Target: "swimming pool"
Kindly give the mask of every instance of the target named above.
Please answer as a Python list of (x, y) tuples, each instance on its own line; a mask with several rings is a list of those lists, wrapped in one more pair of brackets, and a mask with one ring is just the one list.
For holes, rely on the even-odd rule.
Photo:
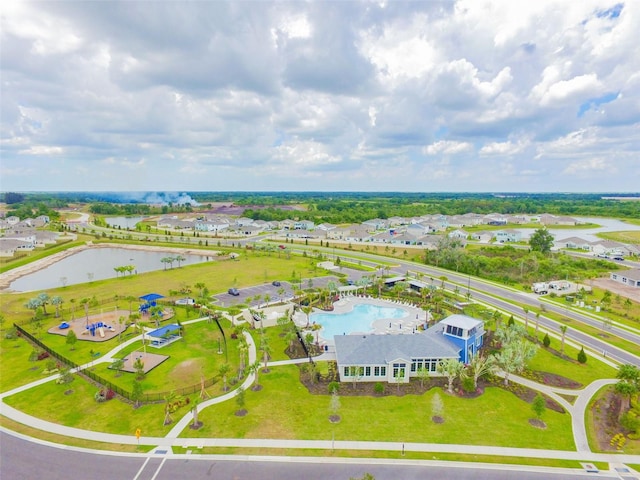
[(371, 332), (373, 329), (373, 321), (381, 319), (387, 319), (391, 320), (405, 318), (409, 316), (409, 311), (400, 308), (390, 307), (385, 307), (368, 304), (355, 304), (353, 310), (348, 312), (339, 314), (333, 313), (315, 313), (310, 316), (310, 321), (320, 324), (322, 327), (320, 334), (324, 339), (329, 340), (335, 335), (349, 334), (355, 332)]

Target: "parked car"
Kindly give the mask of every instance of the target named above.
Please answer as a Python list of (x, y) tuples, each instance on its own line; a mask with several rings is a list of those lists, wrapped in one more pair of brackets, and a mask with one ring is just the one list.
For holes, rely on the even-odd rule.
[(616, 256), (612, 258), (614, 259), (612, 260), (619, 261), (624, 261), (624, 258), (620, 256)]
[(240, 294), (239, 290), (236, 288), (231, 288), (228, 290), (228, 294), (235, 296), (239, 296)]
[(272, 285), (276, 287), (280, 287), (281, 286), (281, 282), (276, 280), (275, 279), (272, 283)]

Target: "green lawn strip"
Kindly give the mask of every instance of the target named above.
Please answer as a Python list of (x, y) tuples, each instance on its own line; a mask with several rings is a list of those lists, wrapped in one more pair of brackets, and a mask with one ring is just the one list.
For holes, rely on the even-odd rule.
[[(584, 364), (558, 357), (540, 345), (535, 357), (529, 361), (527, 369), (552, 373), (580, 382), (585, 387), (589, 384), (598, 379), (607, 378), (616, 378), (617, 370), (587, 353), (588, 361)], [(570, 358), (574, 360), (577, 358), (578, 350), (570, 345), (565, 344), (565, 354)], [(553, 339), (549, 347), (560, 350), (560, 340)], [(528, 332), (533, 336), (535, 332), (531, 327)], [(540, 340), (544, 336), (539, 333)]]
[[(615, 453), (615, 450), (604, 450), (600, 449), (597, 441), (595, 415), (608, 415), (608, 412), (594, 411), (593, 406), (598, 400), (614, 389), (614, 385), (608, 385), (601, 388), (592, 398), (585, 412), (585, 420), (587, 436), (591, 450), (595, 452), (608, 453)], [(635, 455), (640, 454), (640, 440), (630, 440), (628, 438), (623, 450), (618, 453), (621, 453)], [(616, 431), (614, 432), (606, 432), (609, 437), (612, 437), (620, 432)]]
[(624, 464), (628, 467), (636, 471), (636, 472), (640, 472), (640, 464)]
[[(165, 436), (172, 426), (163, 426), (164, 414), (164, 403), (147, 404), (135, 409), (129, 404), (118, 399), (114, 399), (101, 403), (95, 402), (94, 395), (100, 389), (76, 374), (74, 379), (70, 384), (60, 385), (50, 382), (5, 398), (5, 403), (30, 415), (65, 426), (101, 432), (119, 434), (134, 434), (136, 428), (141, 428), (144, 436)], [(187, 413), (189, 406), (184, 406), (174, 414), (174, 418), (178, 418)], [(64, 393), (69, 390), (73, 390), (69, 395)]]
[(640, 244), (640, 231), (617, 231), (615, 232), (604, 232), (598, 233), (595, 235), (601, 238), (615, 241), (623, 243)]
[[(592, 310), (585, 310), (574, 306), (569, 309), (573, 312), (581, 313), (590, 317), (597, 321), (602, 321), (605, 317), (621, 324), (623, 329), (626, 326), (636, 330), (640, 329), (640, 304), (636, 302), (632, 302), (632, 306), (628, 311), (620, 312), (624, 307), (620, 304), (616, 303), (616, 296), (612, 294), (612, 299), (611, 308), (597, 313)], [(599, 301), (603, 296), (604, 290), (593, 286), (593, 294), (587, 298), (585, 303), (589, 303), (590, 299)], [(559, 297), (555, 298), (546, 297), (546, 300), (551, 302), (561, 308), (567, 308), (572, 305)]]
[(1, 366), (0, 375), (0, 391), (4, 392), (20, 386), (44, 378), (43, 372), (49, 359), (30, 362), (29, 357), (34, 348), (26, 340), (19, 338), (11, 340), (4, 338), (4, 331), (0, 342), (0, 362)]
[[(549, 428), (542, 430), (530, 426), (528, 420), (533, 417), (530, 406), (510, 393), (498, 388), (488, 388), (481, 397), (471, 400), (452, 397), (440, 391), (444, 406), (445, 424), (433, 424), (430, 419), (431, 398), (437, 390), (433, 389), (422, 396), (353, 397), (341, 396), (339, 415), (343, 418), (339, 424), (331, 424), (328, 419), (330, 395), (311, 395), (298, 380), (298, 369), (294, 366), (274, 367), (269, 374), (261, 375), (263, 390), (256, 392), (250, 390), (246, 391), (246, 407), (248, 414), (244, 417), (235, 416), (238, 407), (234, 400), (204, 409), (199, 416), (205, 425), (198, 430), (185, 429), (181, 435), (188, 437), (261, 438), (309, 439), (322, 440), (330, 439), (333, 431), (336, 440), (419, 442), (447, 443), (465, 430), (464, 443), (474, 445), (491, 445), (568, 450), (574, 449), (569, 415), (546, 411), (544, 419)], [(350, 385), (342, 385), (342, 389), (347, 390)], [(485, 431), (492, 431), (489, 439)]]
[[(406, 451), (403, 457), (401, 450), (386, 451), (372, 450), (350, 450), (336, 449), (332, 450), (312, 449), (291, 449), (212, 447), (195, 448), (195, 446), (186, 448), (180, 447), (173, 447), (174, 454), (185, 454), (188, 450), (193, 454), (213, 455), (284, 456), (300, 456), (331, 458), (366, 458), (417, 460), (448, 461), (462, 462), (489, 463), (508, 465), (517, 465), (540, 466), (556, 468), (574, 468), (583, 470), (579, 461), (490, 455), (463, 454), (430, 452), (412, 452)], [(595, 464), (599, 469), (608, 470), (608, 464), (604, 462), (592, 462), (588, 463)]]
[[(608, 343), (625, 351), (632, 354), (637, 355), (638, 351), (638, 347), (635, 343), (619, 338), (613, 334), (607, 333), (602, 330), (583, 323), (581, 322), (568, 319), (562, 315), (551, 312), (544, 312), (544, 316), (549, 318), (576, 330)], [(556, 333), (556, 334), (560, 334), (559, 328)]]
[(95, 450), (135, 453), (147, 453), (157, 446), (98, 442), (60, 435), (33, 428), (14, 421), (6, 417), (0, 416), (0, 425), (10, 430), (35, 438), (51, 442), (56, 444)]
[[(284, 352), (288, 347), (288, 343), (285, 339), (284, 329), (280, 326), (274, 326), (265, 328), (265, 334), (270, 351), (270, 361), (277, 361), (288, 360), (291, 358)], [(260, 338), (262, 334), (257, 330), (249, 330), (254, 340), (256, 346), (258, 358), (262, 361), (262, 355), (259, 350), (261, 342)]]

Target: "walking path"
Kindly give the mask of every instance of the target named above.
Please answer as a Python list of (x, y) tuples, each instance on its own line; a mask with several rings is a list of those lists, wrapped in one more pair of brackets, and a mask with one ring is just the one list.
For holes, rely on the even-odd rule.
[[(593, 453), (589, 448), (584, 419), (586, 408), (591, 398), (601, 387), (616, 382), (612, 379), (598, 380), (580, 390), (570, 390), (540, 384), (512, 374), (509, 380), (543, 393), (561, 404), (571, 416), (576, 451), (568, 451), (471, 445), (361, 441), (250, 439), (222, 438), (182, 438), (178, 436), (194, 421), (193, 410), (183, 416), (164, 437), (142, 437), (138, 440), (134, 435), (123, 435), (91, 431), (62, 425), (28, 415), (4, 403), (3, 399), (9, 396), (54, 380), (60, 375), (53, 375), (0, 394), (0, 414), (15, 421), (37, 429), (60, 435), (99, 442), (134, 445), (156, 445), (150, 454), (162, 455), (172, 447), (193, 448), (216, 447), (329, 450), (390, 451), (423, 452), (501, 456), (510, 457), (573, 460), (585, 462), (608, 462), (611, 467), (625, 463), (640, 464), (640, 455)], [(97, 363), (112, 362), (115, 354), (130, 344), (141, 339), (142, 334), (116, 347), (103, 357), (82, 366), (74, 371), (89, 367)], [(233, 399), (239, 393), (236, 389), (221, 396), (201, 402), (197, 407), (199, 411), (210, 406)], [(243, 332), (248, 344), (249, 364), (255, 362), (257, 357), (255, 344), (249, 332)], [(270, 367), (309, 362), (308, 358), (269, 362)], [(242, 388), (249, 389), (255, 380), (255, 374), (249, 374), (242, 384)], [(335, 360), (335, 353), (328, 351), (313, 361)], [(560, 395), (569, 395), (577, 398), (572, 404)], [(633, 474), (626, 474), (625, 478), (640, 479)], [(189, 323), (206, 320), (202, 318), (190, 321)]]

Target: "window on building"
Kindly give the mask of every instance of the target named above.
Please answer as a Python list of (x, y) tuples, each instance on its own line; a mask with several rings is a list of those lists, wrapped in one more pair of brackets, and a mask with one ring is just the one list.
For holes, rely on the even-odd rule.
[(372, 367), (368, 366), (366, 367), (365, 368), (365, 373), (364, 375), (368, 377), (372, 376), (371, 375), (371, 368)]
[(380, 376), (380, 367), (376, 366), (375, 368), (374, 366), (374, 376)]
[(348, 377), (349, 375), (349, 367), (344, 367), (343, 374), (343, 376)]
[(381, 376), (385, 377), (386, 375), (386, 366), (382, 366), (384, 367), (380, 367), (380, 376)]

